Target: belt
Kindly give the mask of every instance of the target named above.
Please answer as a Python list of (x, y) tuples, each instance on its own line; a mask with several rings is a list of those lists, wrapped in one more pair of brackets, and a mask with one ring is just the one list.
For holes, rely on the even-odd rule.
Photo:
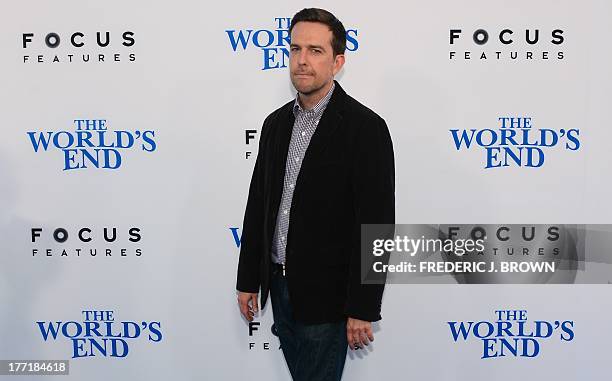
[(285, 268), (285, 264), (280, 264), (271, 262), (271, 270), (273, 275), (280, 275), (284, 277), (286, 275)]

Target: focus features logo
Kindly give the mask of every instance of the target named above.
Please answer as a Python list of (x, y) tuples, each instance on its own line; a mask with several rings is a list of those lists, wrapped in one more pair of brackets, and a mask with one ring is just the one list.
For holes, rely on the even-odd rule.
[(253, 152), (249, 149), (251, 148), (250, 144), (253, 143), (250, 141), (254, 140), (258, 131), (253, 129), (248, 129), (246, 130), (245, 131), (245, 144), (247, 145), (247, 149), (248, 149), (245, 153), (245, 159), (249, 160), (252, 156), (253, 158)]
[(109, 31), (87, 32), (76, 31), (68, 34), (59, 34), (54, 32), (42, 33), (21, 33), (21, 45), (24, 52), (21, 61), (25, 64), (50, 63), (56, 64), (89, 63), (93, 62), (100, 63), (134, 62), (137, 55), (132, 51), (136, 41), (134, 32), (130, 31), (114, 32)]
[(98, 257), (103, 258), (135, 256), (140, 258), (143, 252), (139, 245), (142, 239), (141, 229), (133, 226), (125, 231), (119, 231), (116, 227), (110, 228), (105, 227), (96, 229), (89, 227), (84, 227), (69, 231), (63, 227), (49, 230), (34, 226), (31, 230), (31, 243), (37, 245), (31, 248), (32, 257)]
[[(274, 347), (272, 347), (273, 343), (270, 342), (271, 336), (267, 335), (260, 335), (260, 331), (262, 330), (262, 323), (254, 320), (248, 323), (248, 336), (249, 338), (248, 347), (249, 351), (258, 350), (268, 351)], [(270, 329), (270, 333), (274, 336), (278, 336), (275, 325), (273, 323)], [(281, 349), (280, 344), (279, 344), (277, 349)]]
[(514, 61), (518, 60), (529, 61), (537, 60), (544, 61), (551, 60), (560, 61), (565, 58), (562, 46), (565, 40), (563, 29), (543, 30), (536, 28), (526, 29), (506, 29), (491, 31), (480, 29), (470, 32), (459, 29), (449, 29), (449, 42), (450, 46), (449, 57), (450, 61)]

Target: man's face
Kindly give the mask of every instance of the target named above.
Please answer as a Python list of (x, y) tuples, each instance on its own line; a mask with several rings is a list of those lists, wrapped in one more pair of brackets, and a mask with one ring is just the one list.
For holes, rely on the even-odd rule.
[(332, 33), (328, 26), (324, 24), (316, 22), (298, 22), (293, 28), (291, 34), (290, 57), (290, 74), (291, 80), (294, 86), (301, 94), (310, 95), (325, 88), (339, 71), (344, 63), (344, 55), (339, 54), (335, 58), (331, 44), (332, 38)]

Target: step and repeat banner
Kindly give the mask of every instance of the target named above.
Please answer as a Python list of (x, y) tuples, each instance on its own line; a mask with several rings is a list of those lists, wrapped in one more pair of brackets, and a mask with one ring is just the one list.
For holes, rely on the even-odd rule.
[[(289, 25), (293, 14), (304, 7), (325, 7), (342, 21), (347, 31), (346, 65), (336, 78), (349, 94), (377, 112), (387, 122), (395, 148), (397, 238), (364, 249), (364, 256), (395, 250), (388, 265), (375, 262), (373, 270), (388, 272), (380, 322), (374, 323), (375, 342), (365, 350), (349, 352), (344, 380), (395, 379), (460, 380), (596, 380), (609, 378), (612, 304), (611, 202), (610, 109), (612, 102), (612, 3), (605, 1), (432, 1), (324, 2), (84, 1), (28, 2), (9, 0), (0, 3), (0, 119), (0, 366), (5, 374), (48, 374), (60, 380), (189, 380), (290, 379), (268, 305), (249, 323), (242, 318), (237, 307), (235, 285), (244, 210), (264, 118), (296, 95), (289, 78)], [(449, 253), (473, 249), (486, 255), (471, 253), (468, 261), (449, 260)], [(453, 246), (432, 248), (427, 257), (417, 255), (436, 242)]]

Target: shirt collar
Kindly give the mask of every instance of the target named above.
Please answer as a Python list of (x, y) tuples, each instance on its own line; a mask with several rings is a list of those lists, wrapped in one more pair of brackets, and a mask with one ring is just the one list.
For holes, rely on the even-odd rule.
[(298, 99), (299, 95), (297, 93), (293, 108), (294, 115), (297, 116), (297, 114), (304, 111), (311, 112), (315, 115), (321, 115), (325, 109), (330, 100), (332, 95), (335, 88), (335, 82), (332, 82), (332, 86), (326, 95), (311, 109), (304, 109), (300, 104)]

